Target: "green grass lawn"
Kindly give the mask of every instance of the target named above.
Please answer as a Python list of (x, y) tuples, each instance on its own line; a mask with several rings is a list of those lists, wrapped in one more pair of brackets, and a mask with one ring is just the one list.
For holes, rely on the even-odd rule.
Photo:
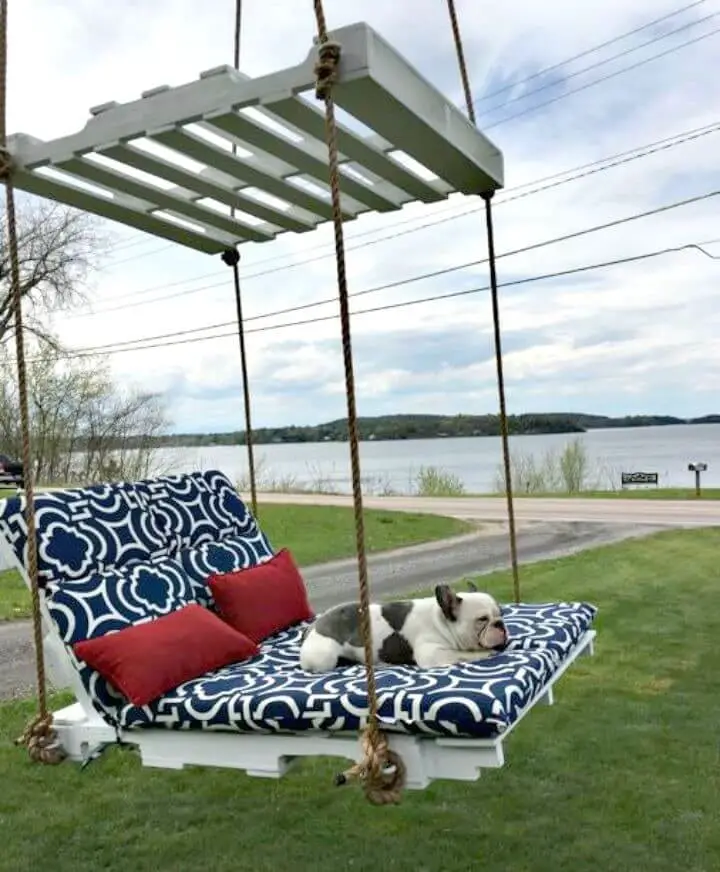
[[(690, 500), (702, 499), (707, 500), (720, 500), (720, 488), (714, 488), (702, 489), (700, 497), (696, 495), (694, 488), (649, 488), (643, 488), (620, 490), (591, 490), (574, 493), (553, 492), (528, 494), (518, 493), (514, 495), (516, 499), (548, 498), (617, 499)], [(494, 493), (483, 496), (505, 496), (504, 494)]]
[[(42, 769), (11, 744), (33, 710), (28, 702), (0, 706), (0, 820), (4, 833), (0, 867), (13, 872), (31, 872), (43, 868), (73, 872), (159, 872), (307, 870), (407, 870), (411, 872), (460, 872), (498, 866), (511, 872), (677, 872), (712, 872), (720, 863), (718, 717), (720, 542), (720, 529), (670, 532), (522, 568), (523, 598), (528, 601), (586, 599), (599, 605), (597, 657), (579, 661), (557, 685), (557, 706), (537, 708), (508, 740), (506, 767), (485, 773), (476, 784), (436, 782), (423, 792), (407, 791), (399, 807), (375, 808), (366, 803), (358, 786), (332, 787), (337, 761), (317, 760), (304, 763), (279, 782), (255, 780), (233, 771), (195, 769), (184, 771), (141, 770), (133, 751), (113, 749), (82, 772), (72, 764)], [(512, 588), (508, 572), (483, 577), (480, 585), (506, 600)]]
[(0, 621), (15, 620), (29, 617), (31, 613), (30, 606), (30, 597), (27, 587), (17, 572), (13, 570), (0, 572)]
[[(353, 512), (351, 508), (327, 506), (302, 506), (274, 504), (260, 505), (258, 511), (262, 528), (276, 550), (284, 546), (289, 548), (301, 567), (355, 555), (355, 533)], [(448, 517), (377, 510), (366, 510), (364, 515), (367, 551), (374, 552), (455, 536), (477, 529), (476, 525)], [(30, 599), (24, 584), (15, 571), (0, 572), (0, 621), (28, 617), (30, 613)]]

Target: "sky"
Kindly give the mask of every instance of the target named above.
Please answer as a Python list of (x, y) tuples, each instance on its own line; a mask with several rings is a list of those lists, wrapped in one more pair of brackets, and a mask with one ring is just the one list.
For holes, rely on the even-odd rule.
[[(501, 16), (491, 0), (456, 0), (479, 125), (505, 156), (505, 188), (495, 196), (496, 244), (501, 285), (693, 243), (720, 259), (720, 196), (514, 255), (512, 251), (720, 189), (718, 165), (720, 78), (715, 75), (720, 40), (720, 0), (705, 0), (631, 36), (615, 38), (688, 5), (680, 0), (547, 0), (508, 0)], [(720, 411), (719, 262), (693, 248), (653, 258), (500, 288), (508, 412), (577, 411), (614, 415), (641, 413), (689, 417)], [(244, 428), (238, 343), (231, 326), (192, 334), (205, 340), (138, 350), (133, 341), (234, 321), (235, 304), (230, 271), (217, 256), (201, 254), (107, 221), (108, 249), (88, 278), (86, 307), (53, 315), (52, 327), (69, 349), (109, 346), (102, 354), (119, 386), (163, 392), (174, 432), (230, 431)], [(148, 88), (192, 82), (202, 71), (232, 62), (235, 0), (156, 0), (151, 4), (126, 0), (122, 10), (90, 0), (26, 0), (10, 3), (8, 129), (47, 140), (81, 130), (96, 104), (134, 100)], [(487, 265), (483, 263), (351, 299), (358, 410), (361, 415), (405, 413), (484, 414), (498, 412), (490, 296), (485, 292), (360, 314), (364, 310), (487, 286)], [(255, 427), (320, 423), (346, 415), (332, 232), (328, 223), (309, 233), (242, 245), (241, 276)], [(435, 205), (412, 204), (391, 215), (364, 215), (345, 226), (350, 294), (483, 259), (487, 252), (481, 200), (455, 195)], [(329, 28), (366, 20), (455, 104), (464, 105), (444, 0), (324, 0)], [(240, 67), (253, 78), (303, 61), (311, 47), (315, 23), (310, 0), (245, 0)], [(609, 158), (671, 138), (671, 146), (605, 170)], [(271, 313), (328, 298), (333, 301), (288, 316)], [(680, 136), (702, 127), (711, 131), (679, 144)], [(596, 173), (580, 170), (596, 161)]]

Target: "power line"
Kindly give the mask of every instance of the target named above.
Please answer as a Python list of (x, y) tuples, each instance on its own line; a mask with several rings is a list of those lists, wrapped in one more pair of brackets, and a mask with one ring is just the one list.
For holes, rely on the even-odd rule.
[[(210, 330), (220, 329), (234, 325), (234, 320), (205, 326), (118, 342), (107, 345), (93, 346), (80, 349), (83, 353), (115, 349), (140, 343), (195, 334)], [(703, 246), (720, 243), (720, 239), (712, 239), (697, 243), (690, 243), (677, 247), (663, 249), (659, 252), (622, 258), (607, 262), (602, 265), (612, 265), (646, 259), (661, 254), (693, 249), (697, 250), (709, 258), (715, 260), (720, 260), (720, 255), (716, 256), (706, 251)], [(461, 296), (481, 290), (488, 290), (489, 286), (480, 289), (464, 290), (418, 300), (387, 304), (366, 311), (382, 311), (422, 302)], [(256, 332), (291, 326), (315, 323), (335, 319), (335, 314), (278, 325), (254, 329), (246, 332)], [(261, 320), (273, 314), (287, 314), (309, 308), (318, 304), (308, 304), (273, 313), (257, 315), (244, 320), (249, 321)], [(597, 267), (580, 267), (545, 275), (543, 278), (564, 276), (574, 274), (596, 268)], [(507, 283), (507, 285), (518, 285), (535, 281), (536, 276)], [(379, 289), (370, 289), (350, 294), (353, 298), (374, 292)], [(233, 334), (222, 334), (222, 336), (229, 336)], [(334, 297), (331, 302), (335, 302)]]
[[(537, 282), (645, 260), (670, 253), (676, 253), (688, 250), (696, 250), (714, 260), (720, 260), (720, 256), (713, 256), (703, 249), (701, 245), (708, 245), (718, 240), (712, 240), (704, 243), (691, 243), (598, 263), (585, 265), (560, 271), (499, 283), (498, 287), (509, 287), (520, 286)], [(127, 347), (127, 343), (117, 343), (111, 346), (102, 346), (73, 350), (66, 355), (71, 358), (95, 356), (100, 349), (106, 355), (184, 345), (236, 336), (234, 332), (187, 338), (182, 340)], [(365, 314), (374, 313), (466, 296), (489, 291), (488, 285), (479, 287), (433, 295), (422, 298), (386, 304), (359, 310), (352, 313), (353, 317)], [(249, 329), (247, 333), (257, 333), (336, 320), (338, 315), (334, 314), (272, 325), (268, 325)], [(169, 337), (184, 335), (193, 331), (181, 331), (165, 335)], [(199, 329), (212, 329), (208, 327)]]
[(656, 54), (588, 83), (565, 92), (546, 101), (542, 102), (490, 124), (482, 125), (485, 131), (507, 123), (542, 108), (576, 94), (637, 68), (715, 35), (720, 34), (720, 27), (664, 51)]
[[(719, 195), (720, 190), (715, 190), (704, 194), (678, 201), (628, 216), (572, 232), (556, 237), (497, 254), (496, 260), (521, 254), (602, 231), (698, 202), (702, 202)], [(376, 286), (356, 292), (351, 296), (358, 297), (398, 287), (431, 278), (435, 278), (485, 263), (488, 259), (484, 258), (462, 264), (448, 267)], [(248, 317), (248, 321), (261, 319), (300, 311), (335, 302), (335, 297), (330, 297), (322, 300)], [(97, 349), (113, 347), (119, 343), (114, 343), (109, 346), (96, 346)], [(140, 339), (128, 342), (141, 342), (146, 340)], [(214, 329), (207, 327), (198, 329)]]
[[(556, 237), (497, 254), (496, 260), (513, 256), (574, 239), (656, 215), (720, 195), (720, 189), (704, 194), (678, 201), (628, 216), (572, 232)], [(355, 292), (352, 296), (357, 297), (392, 289), (416, 282), (443, 276), (472, 267), (479, 266), (487, 262), (487, 258), (480, 259), (393, 281)], [(320, 306), (334, 303), (337, 299), (333, 296), (309, 303), (302, 304), (247, 317), (245, 321), (253, 321), (306, 310)]]
[(649, 28), (692, 8), (703, 4), (708, 0), (696, 0), (696, 1), (673, 11), (663, 16), (589, 48), (565, 60), (544, 68), (516, 82), (511, 83), (479, 98), (475, 101), (474, 105), (497, 96), (564, 66), (572, 62), (609, 46), (626, 38)]
[(666, 33), (655, 37), (645, 42), (582, 68), (565, 76), (561, 82), (550, 82), (509, 99), (497, 106), (487, 109), (480, 113), (480, 117), (487, 116), (508, 105), (528, 98), (533, 95), (557, 86), (560, 84), (564, 85), (569, 81), (592, 70), (600, 67), (647, 47), (676, 34), (717, 17), (719, 13), (715, 12), (695, 21), (690, 22)]
[[(586, 170), (568, 178), (557, 178), (575, 171), (568, 170), (517, 186), (522, 189), (534, 184), (540, 186), (498, 200), (497, 206), (555, 188), (648, 156), (720, 131), (720, 121), (710, 125), (681, 133), (580, 166), (576, 170)], [(102, 308), (93, 312), (80, 313), (64, 316), (64, 320), (102, 315), (107, 313), (129, 309), (177, 298), (224, 286), (226, 281), (218, 281), (213, 283), (127, 304)], [(481, 207), (473, 207), (462, 212), (434, 220), (430, 219), (419, 226), (385, 235), (347, 248), (351, 251), (388, 241), (459, 219), (478, 212)], [(242, 276), (244, 282), (329, 258), (331, 254), (322, 254), (281, 266)], [(188, 282), (214, 277), (216, 272), (188, 280), (184, 280), (164, 285), (158, 285), (127, 295), (126, 299), (132, 299), (150, 291), (173, 287)], [(269, 258), (259, 263), (271, 263), (275, 258)], [(543, 180), (549, 183), (542, 185)]]

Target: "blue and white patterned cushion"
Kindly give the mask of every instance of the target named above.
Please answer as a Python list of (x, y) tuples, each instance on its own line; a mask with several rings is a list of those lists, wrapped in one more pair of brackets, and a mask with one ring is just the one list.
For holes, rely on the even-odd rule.
[[(594, 619), (596, 607), (583, 603), (564, 603), (555, 608), (551, 604), (508, 606), (503, 609), (511, 634), (525, 640), (522, 647), (508, 650), (488, 660), (426, 670), (415, 667), (377, 667), (380, 721), (387, 730), (416, 734), (486, 738), (504, 732), (517, 718), (524, 706), (540, 693)], [(104, 700), (116, 721), (125, 728), (160, 727), (171, 729), (200, 729), (243, 732), (328, 731), (358, 730), (364, 724), (367, 711), (366, 681), (363, 666), (354, 665), (316, 676), (299, 669), (299, 650), (305, 624), (285, 630), (265, 641), (256, 657), (183, 684), (147, 706), (137, 707), (127, 703), (115, 708), (110, 700)], [(532, 648), (529, 643), (537, 626), (539, 645)]]
[(503, 615), (510, 632), (510, 640), (506, 650), (515, 651), (546, 649), (553, 651), (560, 659), (565, 656), (593, 620), (597, 610), (594, 606), (581, 603), (557, 602), (553, 603), (521, 604), (503, 607)]
[[(191, 602), (212, 605), (206, 581), (209, 573), (253, 566), (274, 554), (266, 537), (258, 528), (254, 518), (222, 472), (211, 471), (128, 483), (124, 482), (78, 489), (37, 493), (35, 503), (38, 535), (40, 583), (47, 606), (83, 682), (98, 709), (112, 719), (112, 710), (124, 701), (100, 675), (75, 658), (71, 646), (82, 639), (94, 637), (161, 616)], [(0, 534), (7, 538), (21, 564), (27, 565), (27, 532), (24, 496), (0, 501)]]
[(245, 538), (238, 536), (230, 536), (218, 542), (204, 542), (192, 548), (183, 548), (176, 556), (193, 585), (195, 600), (206, 607), (215, 605), (207, 580), (211, 575), (232, 572), (264, 563), (272, 557), (273, 553), (264, 537)]
[(61, 583), (49, 582), (45, 589), (47, 607), (63, 641), (70, 646), (77, 642), (96, 637), (166, 615), (195, 601), (193, 585), (177, 561), (166, 558), (160, 562), (138, 562), (128, 567), (94, 572), (81, 579), (68, 580)]
[[(42, 571), (47, 605), (95, 707), (112, 723), (131, 728), (153, 725), (176, 729), (206, 729), (244, 731), (358, 730), (366, 718), (367, 704), (364, 668), (355, 665), (318, 676), (303, 672), (298, 665), (303, 626), (295, 626), (265, 641), (258, 656), (186, 683), (144, 708), (133, 707), (96, 672), (74, 657), (72, 643), (156, 618), (194, 601), (211, 606), (207, 575), (259, 564), (273, 555), (271, 546), (224, 474), (215, 471), (38, 495), (36, 502)], [(505, 731), (527, 703), (539, 693), (595, 618), (595, 607), (584, 603), (543, 603), (504, 607), (504, 613), (512, 639), (507, 651), (489, 660), (424, 671), (414, 667), (381, 667), (377, 669), (381, 721), (386, 728), (410, 733), (488, 737)], [(27, 537), (21, 498), (0, 501), (0, 528), (24, 563)]]
[[(167, 545), (148, 508), (147, 497), (137, 485), (125, 483), (100, 485), (86, 488), (37, 493), (35, 503), (38, 538), (38, 567), (41, 584), (51, 580), (80, 579), (95, 571), (119, 567), (167, 554)], [(27, 566), (27, 528), (24, 514), (26, 499), (22, 496), (9, 499), (0, 504), (0, 533), (4, 534), (22, 564)]]
[(261, 554), (270, 551), (269, 543), (246, 506), (223, 473), (215, 470), (181, 475), (161, 476), (148, 483), (150, 507), (154, 522), (170, 549), (170, 554), (208, 542), (220, 542), (227, 538), (239, 538), (255, 546)]

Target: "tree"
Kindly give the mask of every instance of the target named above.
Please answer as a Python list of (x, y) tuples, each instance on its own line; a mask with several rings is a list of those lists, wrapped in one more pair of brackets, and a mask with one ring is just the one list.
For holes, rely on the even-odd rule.
[[(121, 390), (112, 379), (107, 363), (99, 357), (70, 357), (53, 344), (35, 342), (28, 356), (28, 385), (32, 439), (36, 481), (43, 485), (82, 485), (110, 480), (142, 478), (155, 472), (156, 449), (155, 440), (166, 431), (168, 424), (164, 399), (158, 394)], [(0, 447), (4, 453), (20, 457), (22, 444), (18, 415), (17, 383), (13, 375), (0, 375)], [(0, 345), (0, 374), (13, 373), (13, 361), (7, 343)]]
[[(40, 339), (57, 345), (57, 341), (43, 322), (43, 317), (51, 312), (65, 310), (84, 301), (82, 285), (102, 249), (104, 241), (98, 231), (96, 220), (88, 215), (58, 204), (34, 200), (24, 202), (18, 213), (18, 241), (21, 293), (25, 302), (24, 319), (26, 330)], [(6, 239), (5, 216), (0, 219), (1, 238), (0, 247), (0, 344), (13, 329), (12, 280)]]

